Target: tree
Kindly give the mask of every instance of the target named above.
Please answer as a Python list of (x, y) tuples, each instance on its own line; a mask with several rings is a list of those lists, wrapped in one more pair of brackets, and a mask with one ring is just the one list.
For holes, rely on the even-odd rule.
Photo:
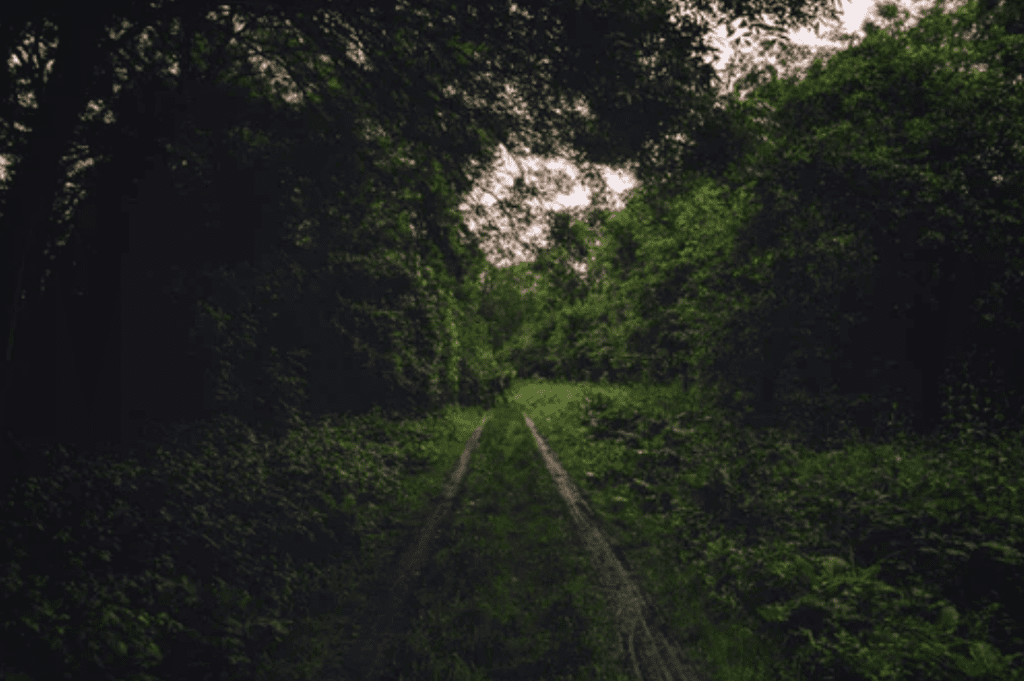
[[(763, 404), (803, 394), (823, 395), (833, 388), (848, 396), (872, 396), (876, 416), (897, 401), (923, 433), (937, 427), (953, 370), (980, 354), (999, 365), (1007, 381), (990, 395), (1003, 394), (1021, 377), (1013, 347), (1019, 340), (1020, 319), (1004, 302), (1020, 294), (1017, 184), (1020, 180), (1019, 116), (1008, 113), (1022, 108), (1012, 71), (1002, 70), (1003, 56), (1015, 54), (1018, 38), (992, 29), (985, 40), (967, 38), (975, 26), (976, 4), (953, 13), (944, 15), (938, 7), (911, 30), (874, 31), (859, 45), (832, 58), (827, 67), (814, 66), (803, 81), (767, 83), (754, 98), (771, 106), (770, 140), (753, 152), (745, 175), (765, 207), (740, 238), (739, 250), (747, 260), (771, 261), (772, 290), (779, 301), (757, 331), (771, 352), (762, 356)], [(973, 378), (997, 386), (976, 364)]]
[[(53, 75), (38, 94), (39, 106), (11, 172), (0, 229), (1, 262), (5, 356), (16, 361), (15, 328), (27, 281), (45, 271), (26, 274), (34, 254), (64, 238), (50, 212), (62, 199), (67, 171), (62, 163), (68, 148), (86, 148), (97, 154), (96, 124), (87, 124), (86, 103), (99, 100), (102, 110), (125, 113), (144, 101), (138, 150), (122, 147), (123, 158), (97, 165), (91, 185), (97, 193), (105, 180), (99, 169), (121, 168), (118, 182), (135, 183), (150, 154), (186, 131), (183, 117), (160, 118), (167, 111), (184, 111), (218, 83), (235, 82), (268, 101), (292, 101), (333, 127), (352, 119), (368, 126), (363, 130), (408, 143), (413, 163), (436, 160), (440, 179), (411, 187), (424, 201), (416, 234), (421, 255), (438, 252), (454, 281), (464, 281), (477, 243), (437, 192), (462, 196), (497, 143), (528, 140), (539, 153), (568, 141), (602, 159), (624, 158), (658, 135), (657, 118), (684, 120), (707, 79), (708, 70), (699, 66), (706, 48), (698, 38), (702, 27), (689, 21), (675, 27), (665, 3), (622, 6), (614, 3), (507, 6), (504, 2), (458, 9), (439, 4), (412, 11), (391, 5), (336, 8), (331, 3), (247, 4), (223, 10), (211, 3), (186, 1), (155, 6), (123, 2), (94, 5), (85, 13), (60, 3), (18, 13), (4, 37), (9, 47), (30, 34), (50, 30), (56, 41)], [(511, 83), (533, 114), (522, 117), (503, 96)], [(255, 73), (251, 61), (258, 52), (271, 67), (268, 74)], [(567, 109), (567, 102), (583, 102), (592, 114)], [(96, 342), (117, 354), (112, 338)], [(794, 3), (796, 17), (803, 18), (804, 3)], [(146, 94), (139, 100), (123, 99), (131, 93)], [(85, 294), (102, 298), (101, 287)]]
[(490, 263), (481, 283), (481, 303), (478, 312), (489, 324), (492, 348), (496, 353), (522, 328), (523, 324), (537, 316), (538, 310), (536, 293), (537, 279), (528, 263), (522, 263), (501, 269)]
[(569, 213), (561, 212), (549, 217), (548, 247), (541, 250), (531, 269), (540, 276), (546, 287), (550, 304), (558, 308), (565, 304), (570, 304), (587, 297), (587, 283), (578, 268), (587, 261), (590, 250), (589, 243), (590, 239), (585, 222), (575, 221)]
[[(709, 121), (693, 151), (710, 156), (715, 136), (724, 143), (722, 159), (701, 172), (680, 156), (682, 170), (661, 186), (644, 187), (626, 209), (605, 223), (593, 270), (605, 278), (600, 295), (578, 309), (564, 308), (542, 330), (552, 357), (588, 358), (589, 364), (641, 362), (651, 378), (666, 377), (688, 365), (709, 388), (716, 383), (723, 406), (751, 417), (804, 425), (818, 437), (847, 421), (870, 433), (890, 415), (894, 402), (920, 433), (933, 433), (941, 418), (978, 388), (977, 416), (991, 420), (1019, 418), (1023, 372), (1017, 354), (1022, 324), (1008, 301), (1021, 295), (1018, 189), (1022, 165), (1014, 55), (1018, 39), (989, 24), (984, 39), (977, 37), (976, 4), (950, 14), (937, 7), (909, 31), (891, 8), (880, 13), (891, 22), (847, 50), (812, 64), (805, 77), (766, 82), (746, 100), (732, 98)], [(594, 323), (573, 343), (568, 330), (610, 311), (619, 316), (605, 328), (624, 329), (628, 340), (613, 340)], [(731, 245), (716, 252), (713, 225), (729, 225)]]

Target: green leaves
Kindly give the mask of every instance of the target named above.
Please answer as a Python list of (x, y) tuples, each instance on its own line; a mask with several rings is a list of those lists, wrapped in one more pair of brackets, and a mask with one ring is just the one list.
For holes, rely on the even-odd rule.
[(960, 620), (960, 616), (956, 608), (951, 605), (945, 605), (940, 610), (939, 616), (936, 624), (939, 629), (946, 633), (952, 633), (956, 628)]
[[(360, 538), (382, 535), (396, 513), (406, 513), (406, 454), (417, 469), (461, 445), (443, 418), (414, 423), (387, 422), (379, 413), (366, 418), (322, 423), (320, 428), (296, 428), (282, 441), (265, 440), (236, 420), (223, 418), (165, 437), (162, 447), (139, 462), (56, 455), (58, 463), (5, 499), (0, 536), (24, 550), (4, 561), (0, 586), (0, 626), (7, 641), (24, 641), (24, 669), (42, 670), (35, 678), (53, 678), (60, 669), (76, 669), (82, 677), (101, 667), (116, 678), (191, 677), (199, 669), (232, 668), (236, 674), (252, 678), (254, 665), (288, 635), (310, 587), (328, 570), (351, 565), (361, 554)], [(104, 548), (111, 533), (122, 539), (118, 546)]]
[(973, 641), (968, 646), (970, 658), (960, 655), (955, 657), (958, 668), (964, 673), (973, 678), (982, 676), (1003, 674), (1007, 672), (1011, 660), (1021, 655), (1019, 654), (1005, 656), (988, 643), (984, 641)]
[[(936, 395), (944, 366), (974, 343), (1009, 353), (1009, 346), (984, 332), (974, 301), (990, 300), (990, 281), (1003, 278), (1018, 258), (1015, 251), (980, 256), (986, 242), (995, 242), (1020, 218), (1014, 202), (993, 183), (994, 175), (1008, 176), (1021, 160), (1004, 158), (1005, 166), (993, 165), (991, 153), (1014, 125), (990, 113), (1019, 98), (999, 69), (974, 67), (991, 60), (998, 41), (969, 41), (964, 32), (974, 16), (965, 8), (953, 16), (934, 14), (909, 31), (877, 32), (859, 45), (832, 57), (826, 67), (797, 82), (772, 81), (739, 107), (766, 139), (751, 145), (746, 160), (733, 159), (732, 186), (745, 181), (762, 207), (737, 235), (735, 267), (749, 275), (759, 270), (761, 286), (770, 286), (771, 295), (760, 295), (742, 326), (762, 341), (742, 347), (740, 329), (734, 327), (731, 344), (736, 352), (728, 364), (750, 376), (754, 365), (766, 387), (756, 390), (767, 403), (802, 391), (819, 396), (833, 387), (842, 392), (895, 390), (920, 395)], [(867, 337), (902, 337), (907, 327), (920, 329), (907, 352), (923, 364), (922, 382), (881, 372), (879, 353), (896, 341), (868, 346)], [(938, 421), (936, 399), (923, 396), (913, 407), (921, 426)], [(907, 310), (899, 325), (885, 321), (893, 308)], [(821, 362), (845, 367), (826, 376), (816, 368)], [(784, 326), (771, 321), (783, 313), (772, 300), (787, 302)], [(932, 342), (938, 333), (951, 338), (949, 347)], [(1004, 365), (1016, 365), (1009, 354), (999, 354)], [(869, 386), (861, 378), (873, 374), (879, 378)], [(1010, 313), (983, 319), (1010, 319)]]

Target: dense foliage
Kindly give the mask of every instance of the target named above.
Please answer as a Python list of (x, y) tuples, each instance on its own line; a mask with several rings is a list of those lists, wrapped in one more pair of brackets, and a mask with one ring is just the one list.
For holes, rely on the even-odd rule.
[(899, 434), (887, 442), (874, 444), (847, 438), (827, 449), (816, 448), (801, 437), (800, 428), (750, 428), (731, 410), (715, 409), (699, 390), (683, 392), (678, 385), (664, 386), (518, 381), (514, 388), (542, 432), (647, 589), (677, 636), (690, 636), (715, 673), (710, 678), (911, 680), (1024, 678), (1024, 521), (1018, 513), (1024, 464), (1020, 430), (997, 437), (967, 435), (948, 442)]
[[(312, 8), (248, 7), (237, 17), (192, 1), (149, 6), (111, 1), (88, 13), (43, 2), (17, 11), (0, 29), (0, 45), (10, 52), (30, 37), (38, 54), (5, 72), (0, 131), (13, 163), (0, 218), (0, 276), (4, 300), (3, 425), (0, 666), (39, 678), (250, 678), (325, 592), (358, 591), (402, 543), (409, 484), (443, 459), (441, 449), (458, 440), (436, 414), (455, 404), (490, 407), (516, 374), (594, 381), (696, 384), (733, 426), (787, 426), (819, 453), (861, 435), (885, 436), (903, 420), (921, 435), (959, 431), (961, 448), (915, 459), (912, 491), (865, 448), (848, 484), (818, 495), (829, 453), (783, 480), (786, 442), (731, 443), (729, 455), (674, 480), (702, 490), (676, 524), (711, 577), (713, 597), (768, 621), (807, 674), (893, 679), (891, 660), (856, 647), (867, 615), (847, 609), (843, 588), (882, 610), (888, 589), (943, 584), (950, 611), (934, 593), (908, 596), (908, 609), (940, 607), (939, 624), (886, 619), (898, 649), (921, 679), (951, 670), (996, 675), (1019, 653), (1020, 622), (996, 610), (1020, 605), (1018, 488), (1002, 444), (975, 447), (966, 435), (1022, 425), (1024, 262), (1020, 199), (1023, 176), (1020, 10), (973, 2), (904, 31), (897, 21), (799, 77), (765, 82), (748, 99), (717, 102), (685, 88), (706, 82), (697, 27), (671, 31), (665, 3), (526, 3), (520, 13), (493, 2), (465, 11), (435, 3), (420, 13), (367, 5), (351, 12), (361, 45)], [(674, 125), (691, 133), (692, 147), (658, 166), (650, 153), (640, 165), (647, 184), (621, 212), (551, 217), (549, 244), (534, 261), (500, 269), (490, 264), (455, 207), (500, 142), (549, 150), (570, 139), (604, 161), (630, 158)], [(679, 467), (678, 449), (695, 445), (668, 422), (640, 423), (611, 403), (592, 405), (587, 424)], [(816, 543), (772, 555), (771, 541), (799, 541), (814, 519), (839, 509), (841, 521)], [(512, 81), (535, 109), (521, 119), (500, 95)], [(555, 115), (578, 95), (596, 115)], [(946, 668), (910, 648), (934, 642)], [(255, 52), (273, 56), (271, 76), (252, 65)], [(742, 590), (752, 581), (774, 585), (758, 600)], [(809, 652), (795, 643), (804, 629), (819, 637)], [(790, 514), (781, 527), (744, 523)], [(943, 522), (953, 523), (941, 543), (929, 535)], [(58, 42), (52, 79), (43, 55)], [(44, 433), (47, 447), (14, 441)]]
[(691, 173), (634, 197), (629, 207), (604, 222), (591, 277), (603, 282), (587, 298), (558, 297), (557, 314), (526, 322), (535, 335), (516, 341), (509, 354), (521, 374), (543, 366), (550, 375), (582, 379), (595, 376), (698, 380), (718, 387), (722, 402), (761, 420), (796, 422), (831, 433), (852, 425), (869, 432), (890, 416), (894, 403), (919, 433), (932, 432), (957, 409), (962, 420), (966, 406), (993, 424), (1021, 419), (1022, 321), (1013, 302), (1023, 296), (1020, 192), (1023, 102), (1009, 55), (1020, 50), (1021, 38), (989, 27), (983, 39), (969, 38), (978, 8), (969, 6), (953, 14), (934, 13), (911, 30), (873, 31), (861, 44), (834, 56), (825, 68), (816, 63), (804, 79), (772, 80), (746, 101), (733, 100), (717, 122), (728, 121), (746, 141), (725, 171), (706, 177)]
[[(387, 564), (387, 553), (406, 539), (403, 517), (423, 502), (414, 496), (415, 476), (432, 467), (468, 434), (452, 431), (450, 418), (396, 422), (376, 413), (348, 420), (327, 419), (292, 430), (287, 437), (272, 442), (230, 415), (168, 434), (146, 460), (125, 461), (110, 451), (88, 470), (77, 464), (79, 452), (62, 447), (47, 454), (50, 475), (32, 479), (5, 500), (2, 511), (5, 569), (0, 588), (3, 617), (2, 665), (9, 671), (29, 672), (35, 679), (84, 678), (151, 679), (186, 678), (251, 678), (301, 618), (325, 604), (326, 578), (342, 576), (343, 589), (334, 583), (329, 598), (342, 600), (372, 585), (367, 579)], [(420, 520), (414, 514), (404, 521), (413, 525)]]
[[(56, 441), (131, 441), (142, 423), (185, 421), (211, 415), (210, 348), (189, 342), (195, 291), (212, 287), (209, 269), (271, 268), (277, 246), (290, 243), (301, 217), (317, 223), (312, 243), (325, 263), (331, 242), (366, 256), (367, 249), (405, 250), (398, 216), (407, 213), (423, 263), (462, 285), (480, 264), (479, 242), (453, 211), (502, 144), (543, 154), (571, 147), (579, 159), (616, 162), (637, 157), (668, 120), (684, 124), (710, 91), (714, 71), (707, 63), (706, 23), (680, 19), (664, 0), (637, 3), (597, 2), (475, 3), (471, 8), (440, 1), (398, 8), (388, 3), (302, 2), (210, 6), (202, 0), (150, 5), (113, 0), (81, 7), (44, 1), (11, 13), (0, 31), (0, 46), (15, 59), (5, 62), (0, 130), (11, 165), (0, 217), (0, 339), (6, 352), (0, 367), (0, 419), (12, 430), (54, 432)], [(791, 0), (768, 8), (784, 27), (836, 12), (822, 0)], [(419, 381), (378, 358), (372, 371), (383, 376), (385, 399), (407, 402), (407, 388)], [(742, 0), (728, 7), (731, 18), (762, 12), (761, 3)], [(356, 391), (335, 385), (340, 410), (348, 409)], [(423, 339), (416, 356), (433, 366), (432, 341)], [(172, 170), (190, 185), (184, 195), (166, 175)], [(447, 383), (453, 371), (439, 368), (428, 382)], [(16, 391), (35, 393), (31, 401), (6, 400)], [(333, 363), (359, 365), (365, 351)], [(386, 317), (392, 300), (369, 304)], [(91, 320), (77, 345), (65, 342)], [(371, 246), (363, 239), (380, 231), (381, 243)], [(469, 383), (487, 385), (494, 377), (476, 376)], [(389, 217), (371, 215), (380, 201)], [(430, 389), (418, 409), (438, 398)], [(173, 388), (153, 392), (152, 383), (168, 383)], [(54, 356), (76, 358), (55, 368)]]

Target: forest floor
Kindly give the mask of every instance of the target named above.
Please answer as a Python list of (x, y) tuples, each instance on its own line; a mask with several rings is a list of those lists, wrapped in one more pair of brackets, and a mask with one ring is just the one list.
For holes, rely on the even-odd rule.
[(234, 417), (223, 417), (167, 434), (157, 448), (134, 457), (96, 456), (59, 446), (40, 459), (42, 473), (11, 490), (0, 511), (0, 574), (0, 677), (20, 681), (70, 677), (146, 681), (206, 678), (264, 681), (666, 679), (721, 681), (961, 681), (1024, 681), (1024, 432), (990, 433), (969, 418), (926, 440), (902, 432), (869, 438), (846, 425), (836, 434), (810, 416), (791, 419), (819, 430), (748, 425), (692, 387), (613, 384), (520, 379), (493, 409), (450, 405), (420, 418), (396, 421), (379, 414), (301, 422), (282, 438), (267, 439)]

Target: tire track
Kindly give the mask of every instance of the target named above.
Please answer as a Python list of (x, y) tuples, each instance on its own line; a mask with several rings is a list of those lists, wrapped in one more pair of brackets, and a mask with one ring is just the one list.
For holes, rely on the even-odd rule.
[(377, 678), (384, 656), (403, 624), (394, 620), (408, 596), (411, 587), (424, 562), (430, 555), (430, 546), (440, 523), (450, 512), (454, 498), (467, 471), (471, 453), (476, 448), (486, 420), (486, 415), (468, 441), (462, 455), (442, 489), (441, 500), (427, 519), (416, 542), (402, 557), (389, 593), (382, 603), (375, 620), (369, 629), (370, 635), (367, 639), (366, 659), (372, 659), (370, 670), (366, 676), (368, 680)]
[(705, 677), (685, 658), (678, 646), (667, 639), (655, 622), (656, 617), (650, 600), (635, 582), (614, 553), (607, 538), (594, 524), (595, 516), (580, 494), (577, 488), (545, 441), (538, 432), (532, 420), (524, 413), (524, 418), (534, 437), (545, 464), (570, 512), (613, 609), (621, 644), (631, 664), (635, 677), (644, 681), (705, 681)]

